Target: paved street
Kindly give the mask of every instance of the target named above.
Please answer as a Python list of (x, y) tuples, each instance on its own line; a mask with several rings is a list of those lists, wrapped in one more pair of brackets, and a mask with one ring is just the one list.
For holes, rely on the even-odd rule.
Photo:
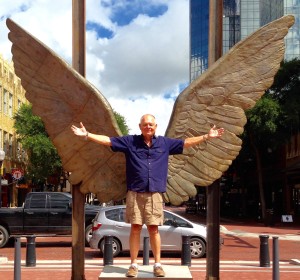
[[(269, 241), (269, 248), (270, 260), (272, 261), (272, 236), (278, 236), (279, 240), (280, 280), (298, 280), (300, 273), (300, 226), (279, 224), (272, 227), (265, 227), (258, 223), (223, 221), (221, 219), (221, 235), (224, 239), (224, 243), (220, 252), (220, 279), (224, 280), (243, 279), (272, 279), (272, 263), (270, 267), (259, 267), (259, 253), (260, 245), (259, 234), (266, 234), (270, 236)], [(71, 279), (71, 237), (53, 237), (49, 238), (36, 238), (36, 256), (37, 262), (36, 267), (25, 267), (26, 253), (26, 239), (22, 240), (21, 257), (22, 261), (21, 276), (21, 280), (56, 279), (54, 280)], [(103, 268), (103, 259), (99, 252), (86, 247), (85, 256), (85, 276), (87, 280), (97, 279)], [(14, 248), (12, 246), (0, 249), (0, 279), (13, 279), (14, 273)], [(192, 259), (192, 264), (190, 268), (191, 273), (194, 279), (205, 279), (206, 275), (206, 258), (198, 260)], [(166, 265), (181, 265), (181, 259), (180, 253), (162, 254), (162, 263)], [(185, 216), (194, 221), (204, 221), (202, 216), (190, 214), (185, 214), (183, 208), (173, 208), (173, 211)], [(125, 253), (114, 259), (114, 265), (129, 265), (129, 254)], [(142, 254), (139, 261), (142, 265)], [(150, 257), (150, 264), (154, 263)], [(290, 260), (294, 260), (293, 264)]]

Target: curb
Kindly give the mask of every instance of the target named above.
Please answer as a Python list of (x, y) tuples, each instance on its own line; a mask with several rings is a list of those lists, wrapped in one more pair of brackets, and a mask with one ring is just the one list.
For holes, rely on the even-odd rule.
[[(229, 230), (225, 227), (221, 225), (220, 226), (220, 232), (227, 235), (244, 237), (255, 238), (260, 238), (258, 237), (262, 234), (260, 233), (255, 233), (247, 232), (239, 230)], [(300, 236), (297, 234), (282, 234), (266, 233), (270, 238), (277, 237), (281, 240), (296, 241), (300, 241)]]
[(290, 264), (299, 265), (300, 265), (300, 260), (298, 259), (291, 259), (290, 262)]
[(8, 258), (6, 257), (0, 256), (0, 264), (4, 264), (8, 263)]

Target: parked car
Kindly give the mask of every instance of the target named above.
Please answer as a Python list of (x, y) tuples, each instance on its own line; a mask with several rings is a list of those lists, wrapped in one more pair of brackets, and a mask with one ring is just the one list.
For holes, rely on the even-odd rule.
[[(25, 203), (22, 207), (12, 208), (0, 208), (0, 248), (4, 247), (8, 242), (10, 237), (14, 235), (24, 235), (28, 234), (45, 235), (72, 235), (72, 198), (71, 194), (62, 192), (31, 192), (26, 195)], [(92, 232), (92, 222), (101, 207), (87, 204), (85, 206), (85, 238), (87, 246)]]
[[(158, 228), (161, 236), (161, 251), (181, 251), (182, 247), (182, 236), (189, 234), (190, 238), (191, 258), (200, 258), (204, 256), (206, 252), (206, 226), (202, 224), (198, 224), (190, 221), (176, 214), (166, 210), (164, 210), (164, 224)], [(89, 242), (91, 248), (96, 249), (100, 249), (101, 253), (104, 250), (105, 236), (110, 235), (113, 237), (113, 257), (117, 256), (121, 251), (129, 251), (129, 244), (130, 224), (125, 223), (125, 205), (118, 205), (120, 206), (105, 207), (100, 210), (93, 221), (92, 236)], [(146, 226), (144, 225), (141, 232), (140, 245), (140, 250), (143, 250), (144, 237), (149, 236)]]

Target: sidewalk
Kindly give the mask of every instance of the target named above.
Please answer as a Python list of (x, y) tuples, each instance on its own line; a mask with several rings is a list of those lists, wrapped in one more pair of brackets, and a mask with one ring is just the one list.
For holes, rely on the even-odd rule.
[[(224, 261), (220, 260), (220, 279), (225, 280), (252, 280), (272, 279), (272, 265), (269, 267), (259, 267), (259, 263), (256, 261)], [(24, 261), (22, 261), (21, 274), (21, 280), (46, 280), (50, 279), (61, 280), (71, 279), (71, 260), (49, 261), (37, 261), (36, 267), (26, 267)], [(85, 260), (85, 280), (97, 280), (103, 269), (102, 259), (96, 260)], [(296, 266), (280, 260), (280, 280), (298, 280), (300, 273), (300, 266)], [(200, 260), (192, 260), (192, 264), (189, 269), (194, 280), (206, 279), (206, 262), (205, 258)], [(13, 279), (13, 261), (9, 261), (6, 265), (0, 265), (0, 271), (1, 279)], [(162, 261), (164, 266), (180, 266), (180, 259), (173, 258), (170, 260), (163, 258)], [(114, 260), (114, 266), (120, 266), (129, 267), (131, 261), (118, 258)], [(153, 261), (150, 261), (150, 265), (153, 266)], [(144, 268), (140, 263), (140, 269)]]
[[(272, 226), (265, 226), (262, 222), (258, 222), (253, 220), (245, 219), (241, 218), (237, 219), (231, 219), (220, 217), (220, 232), (224, 234), (228, 234), (237, 236), (252, 237), (259, 237), (259, 235), (267, 235), (271, 238), (274, 236), (278, 236), (282, 240), (300, 240), (300, 224), (292, 223), (281, 223), (283, 222), (276, 223)], [(189, 214), (185, 213), (185, 207), (178, 207), (170, 206), (165, 208), (170, 211), (178, 214), (194, 222), (206, 224), (206, 217), (201, 214)]]
[[(267, 227), (262, 224), (254, 221), (244, 220), (235, 220), (221, 219), (220, 224), (220, 232), (225, 244), (221, 246), (219, 267), (220, 279), (225, 280), (252, 280), (272, 279), (272, 237), (276, 235), (279, 239), (279, 254), (280, 280), (298, 280), (300, 273), (300, 266), (298, 262), (300, 257), (300, 226), (293, 224), (286, 225), (282, 223), (276, 224), (272, 227)], [(37, 280), (41, 279), (45, 280), (50, 279), (60, 280), (71, 279), (71, 238), (58, 238), (56, 243), (51, 239), (37, 239), (37, 263), (36, 267), (25, 267), (25, 246), (24, 242), (21, 249), (22, 259), (22, 280)], [(103, 260), (98, 251), (86, 247), (85, 254), (85, 280), (97, 280), (103, 268)], [(12, 247), (10, 248), (0, 248), (0, 271), (1, 279), (13, 279), (14, 271), (14, 251)], [(269, 235), (270, 263), (270, 267), (259, 267), (259, 254), (260, 244), (259, 235)], [(192, 264), (190, 270), (194, 280), (206, 279), (206, 258), (200, 259), (192, 259)], [(169, 210), (187, 218), (195, 222), (205, 223), (205, 217), (198, 214), (185, 214), (185, 207), (165, 207)], [(180, 255), (170, 256), (166, 254), (162, 254), (162, 263), (166, 265), (181, 265)], [(129, 254), (114, 258), (114, 264), (119, 265), (129, 265)], [(153, 264), (152, 257), (149, 264)], [(1, 263), (1, 254), (3, 261)]]
[[(273, 245), (272, 241), (273, 237), (278, 237), (279, 251), (279, 259), (300, 266), (300, 225), (293, 223), (277, 223), (271, 227), (255, 221), (247, 219), (228, 219), (220, 218), (220, 235), (223, 239), (224, 243), (220, 252), (220, 261), (224, 260), (235, 261), (241, 260), (250, 261), (259, 261), (260, 235), (265, 235), (269, 236), (268, 243), (269, 245), (270, 259), (272, 262), (272, 257)], [(185, 213), (185, 207), (166, 207), (166, 209), (182, 216), (194, 222), (206, 224), (206, 217), (199, 214), (189, 214)], [(226, 253), (226, 248), (231, 248), (230, 254)]]

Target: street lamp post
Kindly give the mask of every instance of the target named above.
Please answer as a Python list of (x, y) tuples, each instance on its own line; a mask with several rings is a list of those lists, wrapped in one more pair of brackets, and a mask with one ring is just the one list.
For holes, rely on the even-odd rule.
[[(0, 151), (0, 169), (1, 171), (2, 164), (5, 157), (5, 153), (1, 148)], [(2, 183), (1, 185), (2, 181), (2, 176), (0, 173), (0, 209), (2, 206)]]

